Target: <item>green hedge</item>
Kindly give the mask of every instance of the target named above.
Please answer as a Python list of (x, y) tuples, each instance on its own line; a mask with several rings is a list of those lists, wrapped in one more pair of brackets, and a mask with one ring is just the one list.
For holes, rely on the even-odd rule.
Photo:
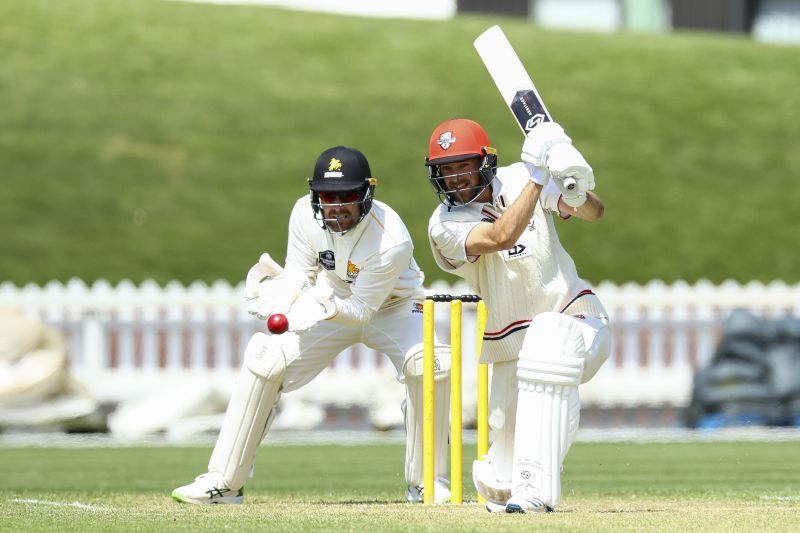
[(152, 1), (32, 0), (0, 3), (0, 172), (3, 192), (0, 196), (0, 280), (41, 282), (78, 276), (84, 279), (239, 280), (263, 250), (284, 258), (288, 213), (296, 198), (304, 193), (316, 154), (335, 144), (353, 145), (365, 151), (379, 180), (377, 195), (403, 215), (417, 244), (416, 257), (430, 280), (443, 277), (432, 260), (425, 235), (428, 216), (436, 204), (423, 164), (428, 136), (437, 122), (455, 116), (468, 116), (485, 124), (504, 164), (516, 161), (521, 141), (519, 132), (472, 47), (472, 40), (490, 24), (501, 23), (522, 57), (550, 109), (594, 167), (599, 192), (606, 202), (606, 218), (595, 224), (572, 221), (559, 224), (561, 236), (587, 280), (616, 282), (679, 279), (800, 280), (797, 267), (800, 160), (800, 55), (797, 48), (759, 44), (743, 38), (700, 34), (657, 35), (548, 32), (519, 20), (467, 16), (448, 21), (376, 20), (270, 9)]

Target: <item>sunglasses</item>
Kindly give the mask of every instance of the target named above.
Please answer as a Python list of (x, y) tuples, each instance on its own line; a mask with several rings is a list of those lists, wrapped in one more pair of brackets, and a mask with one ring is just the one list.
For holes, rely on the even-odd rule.
[(318, 195), (321, 203), (327, 204), (342, 203), (351, 203), (361, 201), (361, 191), (352, 191), (350, 192), (319, 192)]

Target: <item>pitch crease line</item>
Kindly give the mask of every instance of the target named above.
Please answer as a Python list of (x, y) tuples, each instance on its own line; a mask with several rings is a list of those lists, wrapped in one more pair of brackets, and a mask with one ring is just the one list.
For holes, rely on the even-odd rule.
[(14, 503), (24, 503), (36, 505), (43, 505), (61, 507), (75, 507), (81, 509), (93, 511), (100, 511), (104, 512), (111, 511), (114, 509), (103, 506), (96, 506), (88, 504), (84, 504), (79, 502), (60, 502), (32, 499), (16, 498), (9, 500)]

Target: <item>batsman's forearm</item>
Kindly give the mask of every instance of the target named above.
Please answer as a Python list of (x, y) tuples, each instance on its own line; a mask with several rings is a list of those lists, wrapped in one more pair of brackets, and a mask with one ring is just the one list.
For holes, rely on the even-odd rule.
[(515, 200), (509, 208), (493, 225), (493, 233), (496, 235), (497, 241), (503, 245), (503, 249), (507, 249), (515, 246), (522, 233), (528, 226), (532, 217), (542, 189), (541, 185), (529, 182), (525, 187), (517, 200)]
[(476, 256), (510, 249), (514, 246), (524, 230), (529, 224), (542, 189), (541, 185), (529, 182), (523, 189), (520, 195), (505, 212), (493, 223), (480, 223), (473, 227), (466, 240), (465, 251), (468, 256)]
[(567, 206), (565, 210), (566, 213), (588, 221), (594, 221), (600, 219), (604, 213), (604, 204), (600, 198), (595, 194), (590, 191), (586, 193), (587, 201), (575, 210)]

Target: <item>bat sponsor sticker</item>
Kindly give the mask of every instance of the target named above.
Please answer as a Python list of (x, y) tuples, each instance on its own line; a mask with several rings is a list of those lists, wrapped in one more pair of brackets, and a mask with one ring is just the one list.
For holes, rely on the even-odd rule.
[(517, 91), (510, 105), (512, 111), (520, 125), (523, 125), (526, 134), (532, 130), (537, 125), (541, 123), (550, 121), (546, 112), (540, 101), (533, 90), (526, 90), (522, 91)]

